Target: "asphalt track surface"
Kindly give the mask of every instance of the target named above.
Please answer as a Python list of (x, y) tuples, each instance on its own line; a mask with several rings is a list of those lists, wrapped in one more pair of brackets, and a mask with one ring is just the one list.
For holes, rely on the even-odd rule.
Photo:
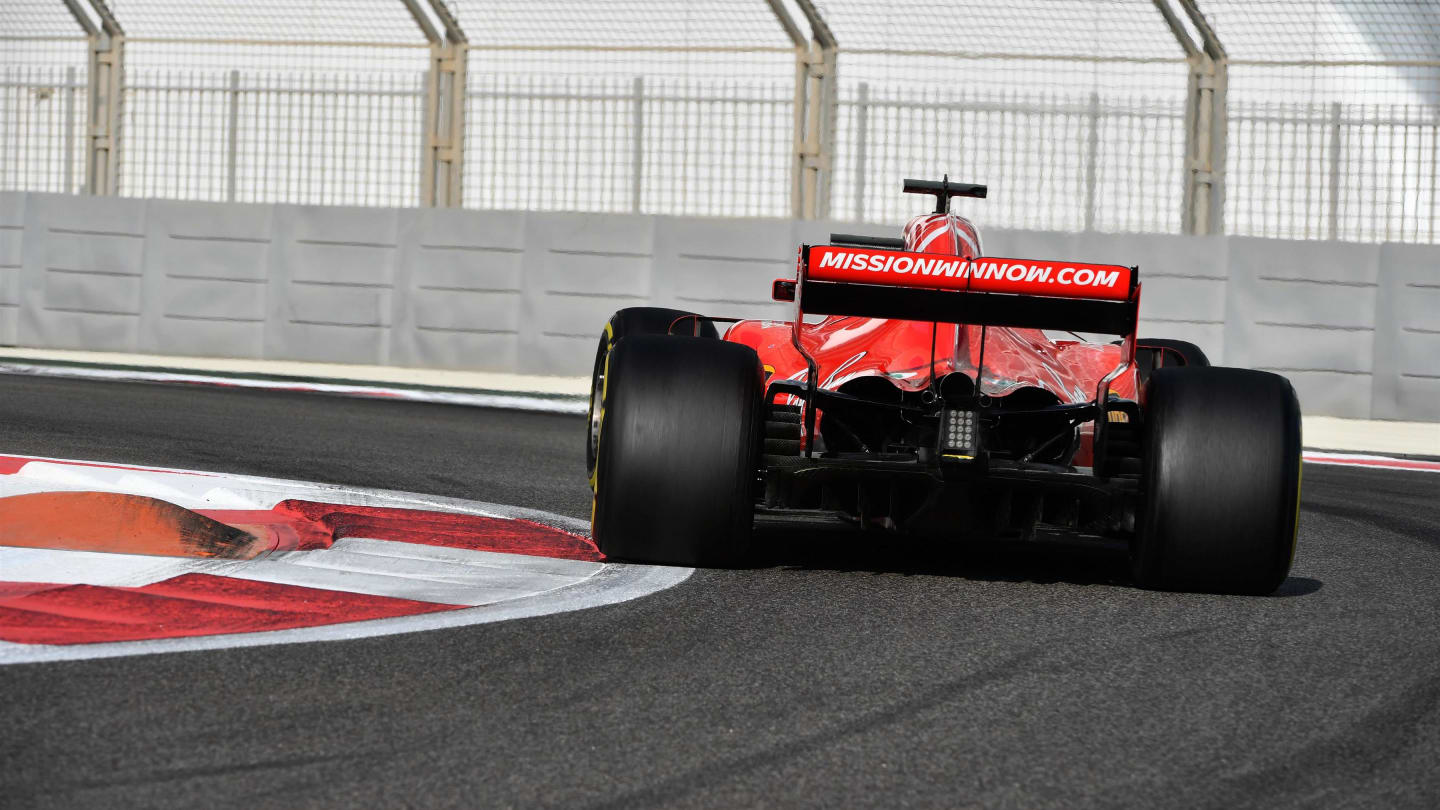
[[(956, 552), (915, 545), (859, 545), (815, 536), (780, 542), (758, 568), (701, 572), (674, 589), (621, 605), (511, 622), (367, 640), (0, 667), (0, 807), (817, 807), (1437, 807), (1440, 796), (1440, 475), (1306, 465), (1298, 558), (1290, 579), (1275, 597), (1253, 598), (1157, 593), (1132, 588), (1117, 555), (1048, 547)], [(587, 517), (582, 418), (282, 393), (0, 377), (0, 451), (202, 469), (397, 489), (537, 507)]]

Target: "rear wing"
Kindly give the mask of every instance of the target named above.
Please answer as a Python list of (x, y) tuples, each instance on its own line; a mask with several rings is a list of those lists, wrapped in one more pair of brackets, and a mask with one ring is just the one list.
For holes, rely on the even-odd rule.
[(1128, 337), (1135, 333), (1138, 314), (1138, 268), (1051, 260), (1028, 260), (988, 257), (970, 260), (950, 255), (916, 253), (848, 245), (803, 245), (800, 252), (797, 281), (777, 280), (774, 291), (777, 300), (796, 300), (801, 314), (844, 315), (879, 318), (1092, 332)]
[[(805, 313), (1104, 333), (1123, 337), (1120, 364), (1097, 381), (1093, 409), (1103, 416), (1109, 406), (1108, 384), (1133, 363), (1140, 287), (1137, 268), (1050, 260), (1025, 260), (989, 257), (970, 259), (950, 255), (917, 253), (851, 244), (801, 245), (797, 278), (776, 280), (773, 291), (775, 299), (796, 302), (798, 311), (792, 326), (792, 345), (806, 361), (804, 436), (815, 436), (819, 366), (800, 338)], [(984, 338), (982, 333), (975, 391), (984, 395)], [(1109, 428), (1105, 418), (1096, 418), (1097, 440), (1102, 441)], [(766, 396), (773, 396), (792, 382), (782, 381), (771, 384)], [(807, 441), (804, 452), (808, 458), (814, 450)], [(933, 370), (935, 345), (931, 342), (931, 366)]]

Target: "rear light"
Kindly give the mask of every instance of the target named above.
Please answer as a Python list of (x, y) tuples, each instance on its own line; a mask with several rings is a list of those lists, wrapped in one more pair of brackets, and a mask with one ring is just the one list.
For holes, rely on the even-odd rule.
[(979, 450), (979, 430), (977, 413), (973, 410), (957, 409), (947, 409), (943, 412), (941, 427), (941, 450), (943, 455), (956, 455), (966, 457), (975, 457)]

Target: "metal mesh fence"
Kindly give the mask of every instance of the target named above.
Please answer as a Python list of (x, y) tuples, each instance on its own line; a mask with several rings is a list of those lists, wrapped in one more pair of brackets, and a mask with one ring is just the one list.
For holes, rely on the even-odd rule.
[(82, 67), (0, 66), (0, 189), (10, 188), (71, 193), (79, 192), (84, 186), (84, 136), (86, 121), (87, 88)]
[(126, 81), (122, 106), (124, 142), (119, 181), (121, 193), (132, 196), (261, 202), (407, 206), (418, 204), (424, 75), (429, 63), (428, 46), (420, 28), (402, 3), (389, 0), (249, 0), (243, 4), (218, 0), (190, 0), (181, 7), (171, 0), (111, 0), (110, 5), (126, 29)]
[(128, 196), (188, 199), (355, 205), (412, 206), (418, 204), (424, 97), (422, 73), (297, 73), (234, 69), (227, 71), (133, 71), (128, 74), (122, 109), (124, 150), (120, 166), (120, 191)]
[[(1179, 232), (1187, 191), (1190, 63), (1160, 9), (1169, 8), (1198, 40), (1175, 0), (814, 0), (816, 16), (837, 44), (825, 115), (823, 214), (862, 221), (898, 222), (915, 208), (897, 189), (900, 177), (942, 175), (991, 185), (989, 200), (962, 203), (979, 221), (1003, 227), (1111, 231)], [(802, 64), (782, 16), (807, 40), (818, 34), (801, 0), (445, 0), (466, 35), (462, 204), (468, 207), (782, 217), (794, 211), (795, 174), (804, 163)], [(381, 205), (421, 205), (432, 47), (409, 5), (401, 0), (108, 0), (125, 31), (118, 184), (120, 194), (195, 199)], [(1222, 227), (1228, 233), (1289, 237), (1435, 242), (1440, 131), (1440, 3), (1405, 0), (1196, 0), (1227, 52)], [(62, 0), (8, 0), (0, 4), (0, 188), (74, 191), (84, 187), (88, 99), (86, 36)], [(442, 34), (441, 14), (423, 13)]]
[(1151, 0), (886, 0), (822, 0), (817, 5), (835, 33), (844, 57), (841, 80), (949, 88), (1042, 89), (1054, 92), (1120, 91), (1136, 94), (1183, 94), (1184, 55)]
[(1232, 101), (1227, 203), (1227, 231), (1236, 234), (1300, 239), (1317, 238), (1356, 241), (1404, 241), (1435, 242), (1440, 210), (1437, 199), (1437, 169), (1440, 165), (1440, 126), (1434, 106), (1329, 102), (1294, 104)]
[(980, 221), (1004, 227), (1123, 231), (1174, 231), (1179, 228), (1186, 66), (1183, 53), (1150, 0), (984, 0), (962, 3), (916, 0), (881, 2), (827, 0), (819, 5), (841, 45), (840, 85), (832, 214), (856, 220), (895, 222), (915, 206), (900, 193), (897, 178), (949, 175), (965, 181), (988, 183), (991, 190), (987, 201), (966, 204)]
[(1232, 0), (1208, 0), (1202, 5), (1207, 17), (1220, 32), (1230, 56), (1226, 230), (1231, 233), (1289, 238), (1321, 238), (1357, 241), (1435, 241), (1437, 141), (1440, 136), (1440, 4), (1407, 0), (1273, 0), (1261, 3)]
[(453, 5), (462, 20), (484, 20), (483, 28), (469, 27), (465, 206), (475, 207), (779, 217), (789, 212), (795, 49), (764, 0), (634, 0), (580, 6), (561, 0), (460, 0)]
[[(271, 74), (236, 70), (220, 73), (152, 71), (127, 86), (124, 121), (127, 144), (121, 175), (125, 195), (222, 201), (401, 206), (417, 204), (422, 93), (419, 76), (400, 74)], [(167, 137), (178, 128), (185, 138)]]
[(664, 78), (784, 81), (794, 72), (793, 47), (765, 0), (625, 0), (580, 4), (567, 0), (452, 0), (451, 4), (468, 33), (471, 76), (492, 74), (565, 77)]
[(782, 216), (788, 211), (793, 88), (787, 85), (638, 77), (563, 78), (472, 74), (468, 102), (466, 203), (467, 207), (746, 216)]
[[(0, 41), (6, 44), (1, 54), (8, 62), (16, 56), (17, 43), (63, 40), (83, 42), (83, 31), (63, 4), (54, 0), (9, 0), (0, 6)], [(83, 59), (83, 47), (80, 53)]]
[(898, 192), (897, 178), (962, 174), (956, 179), (991, 183), (990, 195), (984, 202), (955, 201), (982, 222), (999, 227), (1065, 230), (1139, 231), (1175, 232), (1179, 228), (1183, 100), (1036, 92), (913, 90), (891, 87), (874, 90), (864, 81), (841, 99), (838, 131), (844, 167), (838, 172), (836, 209), (847, 217), (863, 221), (897, 222), (914, 213), (915, 200)]
[(83, 32), (61, 3), (50, 0), (8, 0), (0, 5), (0, 188), (19, 188), (58, 192), (78, 192), (84, 185), (84, 136), (88, 98), (85, 72), (88, 50)]

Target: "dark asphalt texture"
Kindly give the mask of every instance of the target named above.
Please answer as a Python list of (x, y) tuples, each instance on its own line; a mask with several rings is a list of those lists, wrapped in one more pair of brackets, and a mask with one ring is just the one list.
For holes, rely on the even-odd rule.
[[(680, 587), (620, 605), (520, 621), (357, 641), (0, 667), (0, 807), (737, 807), (1438, 807), (1440, 789), (1440, 475), (1306, 466), (1298, 560), (1280, 594), (1265, 599), (1158, 593), (1133, 588), (1116, 554), (1050, 547), (950, 552), (913, 544), (863, 545), (815, 537), (780, 543), (765, 564), (752, 570), (699, 572)], [(283, 393), (0, 377), (0, 452), (187, 467), (407, 490), (531, 506), (579, 517), (588, 515), (580, 418)]]

